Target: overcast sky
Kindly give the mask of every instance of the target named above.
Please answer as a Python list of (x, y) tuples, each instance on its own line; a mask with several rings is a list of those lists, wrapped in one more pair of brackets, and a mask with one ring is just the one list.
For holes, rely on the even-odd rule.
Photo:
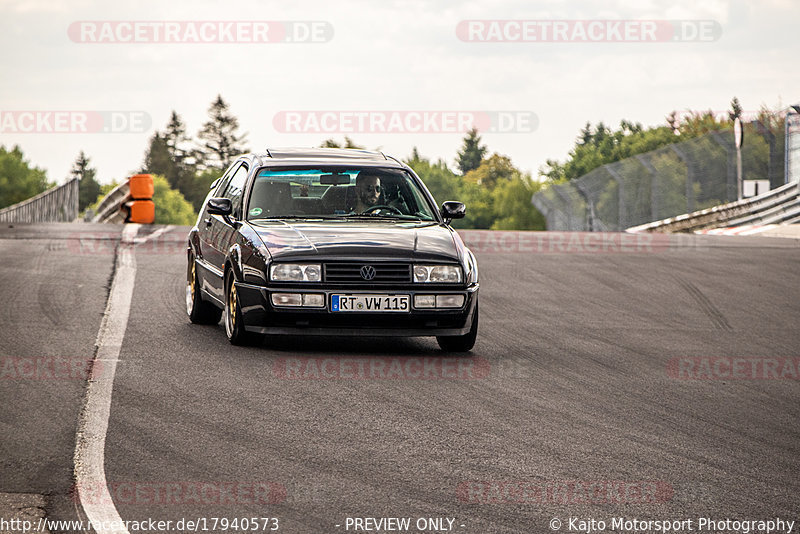
[[(253, 149), (292, 146), (318, 146), (326, 137), (340, 139), (358, 123), (348, 112), (361, 111), (371, 132), (347, 134), (358, 143), (404, 159), (416, 145), (423, 156), (445, 159), (452, 168), (461, 142), (460, 119), (474, 117), (484, 129), (500, 126), (498, 111), (522, 112), (506, 133), (484, 131), (483, 139), (489, 150), (509, 156), (517, 166), (534, 174), (547, 158), (564, 159), (586, 120), (617, 126), (621, 118), (657, 126), (671, 110), (725, 110), (735, 94), (745, 110), (788, 105), (800, 101), (800, 38), (800, 4), (795, 0), (728, 1), (718, 0), (440, 1), (225, 1), (190, 0), (117, 2), (45, 0), (0, 0), (0, 145), (19, 145), (30, 162), (47, 170), (49, 179), (62, 182), (80, 150), (87, 152), (102, 182), (124, 179), (141, 166), (149, 136), (166, 125), (171, 109), (180, 113), (193, 137), (206, 119), (209, 104), (219, 93), (229, 103)], [(316, 43), (284, 42), (284, 32), (299, 32), (311, 26), (276, 23), (315, 21)], [(675, 24), (667, 21), (700, 21), (681, 28), (689, 40), (695, 27), (699, 40), (677, 42), (669, 35)], [(94, 121), (108, 111), (121, 111), (110, 133)], [(543, 42), (556, 21), (569, 21), (556, 42)], [(187, 22), (164, 43), (163, 22)], [(233, 30), (225, 21), (254, 21), (260, 23)], [(387, 132), (391, 120), (400, 120), (404, 133)], [(313, 132), (315, 118), (336, 131)], [(41, 111), (34, 123), (23, 111)], [(498, 35), (513, 42), (484, 42)], [(66, 118), (46, 112), (78, 112)], [(228, 40), (220, 43), (196, 42), (192, 39)], [(76, 122), (66, 128), (56, 120)], [(283, 124), (287, 114), (297, 120)], [(626, 21), (619, 27), (606, 21)], [(116, 42), (86, 42), (102, 38)]]

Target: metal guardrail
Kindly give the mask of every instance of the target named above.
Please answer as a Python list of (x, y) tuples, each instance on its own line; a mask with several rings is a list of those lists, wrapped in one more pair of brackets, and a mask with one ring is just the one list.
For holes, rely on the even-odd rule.
[(628, 228), (626, 232), (692, 232), (715, 228), (756, 224), (769, 224), (797, 222), (800, 218), (800, 183), (794, 182), (755, 197), (721, 205), (687, 214)]
[(124, 204), (129, 198), (130, 189), (128, 181), (126, 181), (115, 188), (106, 195), (97, 206), (96, 210), (96, 214), (91, 222), (102, 223), (124, 223), (127, 215), (122, 208)]
[(79, 204), (79, 181), (76, 177), (62, 185), (54, 187), (31, 198), (0, 210), (0, 222), (16, 222), (27, 223), (50, 222), (71, 222), (77, 219)]

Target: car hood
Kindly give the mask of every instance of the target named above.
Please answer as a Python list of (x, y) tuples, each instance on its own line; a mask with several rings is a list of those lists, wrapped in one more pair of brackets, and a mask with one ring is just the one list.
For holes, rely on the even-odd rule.
[(363, 259), (367, 257), (375, 259), (430, 260), (435, 261), (459, 261), (459, 256), (451, 228), (439, 224), (402, 221), (338, 221), (334, 220), (316, 221), (251, 221), (250, 224), (268, 250), (273, 259), (318, 259), (322, 256), (338, 259)]

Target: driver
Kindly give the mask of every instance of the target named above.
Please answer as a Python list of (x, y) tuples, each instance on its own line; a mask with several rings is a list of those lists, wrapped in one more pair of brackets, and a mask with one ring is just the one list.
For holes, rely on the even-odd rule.
[(380, 177), (376, 175), (365, 172), (360, 172), (356, 179), (356, 202), (353, 211), (357, 213), (362, 213), (374, 206), (379, 205), (379, 201), (381, 193)]

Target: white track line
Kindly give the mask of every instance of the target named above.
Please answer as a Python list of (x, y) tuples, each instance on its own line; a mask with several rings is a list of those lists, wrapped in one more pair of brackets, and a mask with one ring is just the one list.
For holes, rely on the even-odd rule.
[(163, 227), (144, 237), (136, 237), (133, 241), (137, 244), (141, 244), (156, 238), (169, 231), (173, 229), (175, 225), (168, 225)]
[(102, 528), (102, 534), (130, 534), (125, 527), (109, 493), (104, 468), (104, 451), (109, 419), (114, 375), (127, 325), (135, 280), (136, 265), (133, 247), (139, 225), (129, 224), (124, 227), (117, 255), (115, 272), (106, 308), (98, 334), (95, 361), (102, 360), (101, 377), (92, 377), (89, 381), (78, 429), (74, 459), (76, 484), (79, 500), (88, 520), (95, 524), (102, 524), (118, 528)]

